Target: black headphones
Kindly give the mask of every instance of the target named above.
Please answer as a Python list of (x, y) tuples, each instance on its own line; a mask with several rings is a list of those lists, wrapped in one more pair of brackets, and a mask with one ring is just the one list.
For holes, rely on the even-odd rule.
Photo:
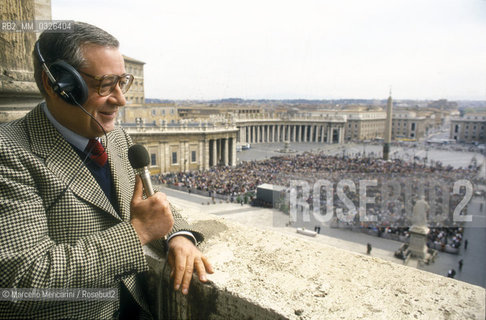
[(50, 69), (47, 65), (40, 51), (40, 47), (39, 40), (36, 41), (34, 51), (39, 61), (49, 80), (49, 84), (58, 95), (65, 101), (70, 104), (78, 106), (78, 105), (82, 105), (87, 101), (88, 95), (88, 88), (84, 80), (78, 71), (74, 67), (62, 60), (59, 60), (51, 64)]

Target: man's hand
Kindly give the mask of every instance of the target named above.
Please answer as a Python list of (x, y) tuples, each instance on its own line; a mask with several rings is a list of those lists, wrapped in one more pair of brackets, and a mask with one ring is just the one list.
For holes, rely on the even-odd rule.
[(185, 296), (188, 292), (189, 286), (194, 269), (197, 273), (201, 282), (207, 282), (206, 273), (212, 274), (214, 272), (210, 263), (207, 259), (192, 242), (184, 236), (176, 236), (169, 240), (169, 252), (168, 261), (171, 267), (171, 276), (174, 280), (174, 289), (177, 290), (182, 287), (182, 292)]
[(168, 200), (164, 193), (157, 192), (153, 195), (143, 200), (143, 187), (141, 179), (137, 175), (136, 179), (134, 191), (130, 207), (131, 221), (130, 221), (140, 239), (141, 244), (144, 245), (150, 241), (162, 238), (170, 232), (174, 223), (174, 221)]

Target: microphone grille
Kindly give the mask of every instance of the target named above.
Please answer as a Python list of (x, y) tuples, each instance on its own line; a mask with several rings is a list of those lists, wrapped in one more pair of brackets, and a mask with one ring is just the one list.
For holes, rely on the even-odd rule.
[(128, 156), (131, 166), (135, 169), (139, 169), (149, 165), (150, 161), (148, 152), (147, 151), (144, 146), (139, 144), (135, 144), (130, 147), (128, 151)]

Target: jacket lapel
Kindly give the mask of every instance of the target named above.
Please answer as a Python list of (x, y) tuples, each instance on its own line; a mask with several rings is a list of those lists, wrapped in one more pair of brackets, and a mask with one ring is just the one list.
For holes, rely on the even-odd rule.
[[(130, 203), (132, 194), (128, 192), (124, 192), (127, 186), (131, 185), (128, 175), (122, 173), (126, 172), (127, 168), (125, 167), (126, 161), (126, 150), (118, 147), (116, 139), (116, 133), (112, 132), (107, 134), (108, 142), (107, 150), (109, 163), (115, 191), (117, 197), (120, 214), (123, 221), (130, 221)], [(103, 136), (102, 141), (105, 147), (107, 145), (104, 137)]]
[(27, 124), (30, 135), (32, 151), (40, 157), (45, 159), (45, 164), (65, 185), (69, 185), (69, 189), (75, 194), (86, 201), (119, 219), (118, 215), (99, 185), (73, 148), (52, 125), (45, 115), (40, 106), (38, 106), (27, 116)]

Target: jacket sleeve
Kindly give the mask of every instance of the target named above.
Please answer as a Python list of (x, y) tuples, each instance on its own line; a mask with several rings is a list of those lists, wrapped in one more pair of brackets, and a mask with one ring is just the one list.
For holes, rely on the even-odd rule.
[[(88, 288), (115, 287), (122, 277), (128, 274), (146, 271), (148, 267), (137, 235), (129, 222), (109, 223), (100, 219), (99, 224), (93, 230), (89, 230), (89, 224), (79, 225), (69, 230), (78, 229), (80, 236), (77, 240), (70, 243), (53, 240), (52, 234), (62, 234), (73, 221), (68, 218), (84, 211), (72, 212), (73, 208), (66, 206), (65, 219), (53, 218), (46, 210), (44, 206), (53, 199), (46, 199), (39, 187), (48, 171), (40, 160), (22, 148), (16, 148), (0, 138), (0, 268), (2, 274), (0, 281), (0, 288)], [(76, 207), (78, 200), (71, 193), (72, 207)], [(28, 303), (29, 308), (42, 307), (41, 303)], [(18, 308), (25, 304), (19, 303)]]

